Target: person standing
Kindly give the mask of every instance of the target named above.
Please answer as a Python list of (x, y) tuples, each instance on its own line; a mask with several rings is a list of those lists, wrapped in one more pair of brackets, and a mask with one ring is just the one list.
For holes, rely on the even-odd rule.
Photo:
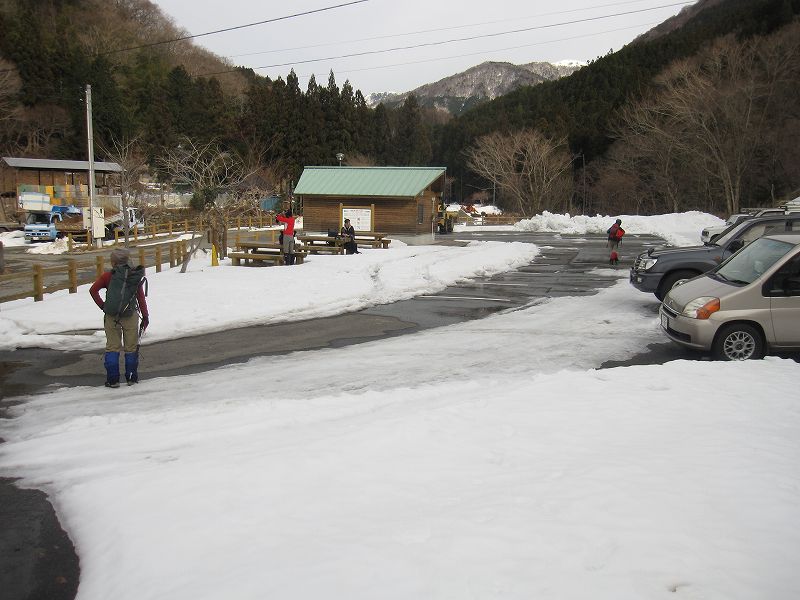
[(282, 248), (282, 251), (284, 255), (284, 263), (291, 266), (294, 262), (294, 252), (295, 242), (294, 238), (295, 232), (295, 217), (293, 216), (291, 208), (286, 210), (284, 215), (278, 214), (276, 217), (276, 221), (284, 224)]
[(347, 254), (357, 254), (361, 253), (357, 249), (357, 244), (355, 240), (355, 231), (349, 219), (345, 219), (340, 234), (344, 240), (343, 246)]
[(618, 248), (622, 238), (626, 231), (621, 227), (622, 221), (621, 219), (616, 219), (615, 223), (607, 230), (608, 240), (608, 246), (610, 249), (610, 262), (615, 265), (618, 260)]
[[(125, 378), (129, 386), (138, 383), (139, 338), (149, 325), (149, 313), (145, 298), (144, 280), (144, 268), (140, 266), (132, 268), (129, 265), (129, 253), (127, 249), (119, 248), (111, 252), (111, 270), (102, 274), (90, 288), (90, 293), (95, 303), (104, 313), (104, 327), (106, 338), (106, 349), (104, 361), (107, 376), (105, 386), (118, 389), (120, 382), (120, 352), (124, 347), (125, 355)], [(105, 300), (100, 295), (100, 289), (106, 289)], [(141, 313), (141, 327), (138, 319)]]

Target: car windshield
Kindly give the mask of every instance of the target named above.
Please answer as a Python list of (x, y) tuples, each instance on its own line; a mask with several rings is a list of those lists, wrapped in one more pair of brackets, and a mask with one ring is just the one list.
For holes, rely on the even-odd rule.
[(796, 246), (790, 243), (767, 238), (761, 238), (754, 241), (732, 256), (713, 271), (719, 278), (733, 283), (744, 284), (749, 284), (756, 280), (782, 257)]

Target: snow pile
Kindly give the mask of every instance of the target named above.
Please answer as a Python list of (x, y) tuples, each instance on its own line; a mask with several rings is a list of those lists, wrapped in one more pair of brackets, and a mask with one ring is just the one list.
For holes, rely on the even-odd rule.
[[(344, 257), (315, 255), (307, 258), (305, 264), (292, 267), (233, 267), (228, 260), (212, 269), (208, 255), (200, 254), (190, 264), (191, 276), (174, 269), (160, 273), (148, 272), (151, 326), (143, 342), (148, 343), (239, 327), (329, 316), (437, 292), (461, 280), (512, 270), (529, 263), (539, 253), (535, 245), (521, 243), (475, 242), (465, 247), (449, 246), (406, 246), (392, 243), (395, 247), (385, 250), (364, 250), (362, 254)], [(90, 350), (104, 347), (104, 335), (99, 311), (89, 297), (88, 285), (80, 287), (78, 294), (70, 294), (65, 290), (49, 294), (43, 303), (35, 303), (31, 298), (4, 303), (0, 318), (0, 349), (44, 347), (66, 350)], [(75, 336), (71, 331), (94, 330), (92, 335)]]
[(21, 246), (25, 245), (24, 234), (23, 230), (17, 230), (19, 231), (0, 232), (0, 242), (6, 247), (10, 247)]
[(474, 205), (475, 210), (478, 214), (493, 215), (499, 215), (503, 214), (503, 211), (495, 205)]
[(50, 242), (32, 244), (27, 250), (28, 253), (33, 254), (62, 254), (69, 251), (68, 242), (68, 238), (61, 238)]
[(724, 221), (712, 215), (696, 211), (647, 216), (634, 215), (602, 216), (591, 217), (580, 215), (575, 216), (555, 214), (544, 211), (543, 213), (517, 223), (514, 228), (521, 231), (535, 231), (556, 232), (570, 234), (604, 234), (617, 218), (622, 219), (622, 225), (627, 234), (643, 234), (660, 236), (673, 246), (687, 246), (700, 244), (700, 233), (704, 227), (711, 226), (724, 225)]

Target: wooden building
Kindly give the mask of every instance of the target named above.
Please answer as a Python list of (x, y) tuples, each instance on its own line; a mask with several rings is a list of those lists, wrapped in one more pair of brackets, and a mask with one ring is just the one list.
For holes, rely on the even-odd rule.
[(445, 183), (445, 168), (433, 167), (306, 167), (294, 191), (295, 198), (299, 200), (302, 207), (304, 232), (325, 232), (329, 230), (339, 230), (345, 218), (349, 218), (357, 231), (378, 231), (396, 235), (412, 236), (430, 234), (434, 231), (437, 208), (441, 204)]
[[(88, 161), (59, 160), (3, 157), (0, 161), (0, 194), (7, 197), (17, 196), (20, 191), (40, 191), (47, 193), (54, 190), (50, 195), (57, 195), (62, 191), (66, 193), (72, 192), (78, 196), (88, 195)], [(99, 162), (94, 162), (96, 187), (99, 193), (111, 194), (113, 189), (119, 189), (119, 175), (123, 170), (119, 164), (112, 162)]]

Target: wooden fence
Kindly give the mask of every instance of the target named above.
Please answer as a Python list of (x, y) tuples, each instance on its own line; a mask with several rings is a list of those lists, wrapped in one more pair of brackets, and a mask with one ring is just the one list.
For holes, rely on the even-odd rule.
[[(66, 289), (71, 293), (76, 293), (78, 286), (93, 282), (105, 271), (107, 257), (97, 254), (93, 262), (71, 259), (64, 265), (45, 267), (40, 264), (32, 264), (32, 270), (21, 273), (0, 275), (0, 283), (27, 279), (31, 283), (31, 287), (9, 295), (0, 294), (0, 302), (32, 297), (37, 301), (44, 300), (44, 294)], [(170, 269), (181, 264), (187, 253), (187, 242), (183, 240), (135, 248), (131, 252), (132, 258), (138, 257), (138, 264), (150, 268), (154, 268), (157, 273), (162, 271), (162, 266), (168, 262)]]
[[(205, 231), (208, 225), (201, 219), (190, 220), (186, 219), (179, 221), (170, 221), (163, 223), (155, 223), (146, 225), (142, 227), (136, 226), (130, 229), (129, 236), (129, 241), (137, 242), (141, 240), (153, 239), (159, 236)], [(274, 220), (268, 215), (259, 215), (255, 217), (239, 217), (225, 224), (225, 228), (250, 229), (275, 225)], [(67, 233), (68, 252), (74, 252), (75, 237), (85, 241), (88, 237), (87, 232)], [(114, 244), (118, 244), (124, 241), (124, 232), (118, 228), (114, 233)]]

